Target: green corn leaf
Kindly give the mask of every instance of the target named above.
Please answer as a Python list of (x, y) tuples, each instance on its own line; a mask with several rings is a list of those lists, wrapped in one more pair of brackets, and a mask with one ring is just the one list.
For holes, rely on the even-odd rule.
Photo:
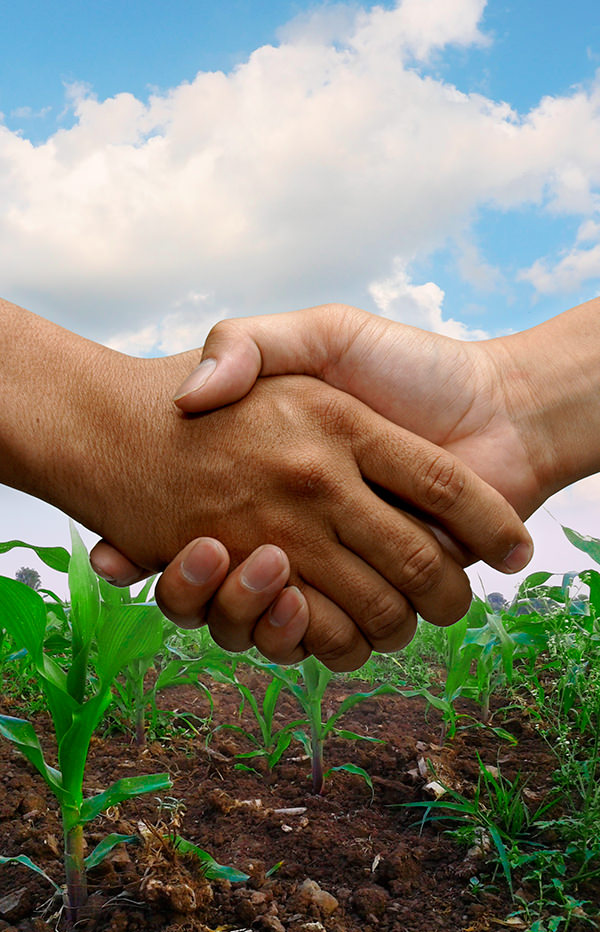
[(363, 735), (344, 729), (335, 729), (335, 735), (343, 739), (353, 741), (365, 741), (373, 743), (385, 743), (384, 739)]
[(263, 704), (264, 718), (270, 730), (278, 697), (284, 684), (278, 679), (273, 679), (269, 684), (265, 693)]
[(89, 643), (82, 646), (77, 652), (73, 651), (73, 655), (67, 675), (67, 679), (66, 683), (68, 692), (78, 704), (84, 701), (87, 678), (87, 673), (89, 650)]
[(327, 686), (333, 676), (332, 672), (314, 656), (310, 656), (299, 665), (302, 672), (302, 676), (304, 680), (306, 691), (312, 700), (321, 700), (325, 692)]
[(268, 756), (268, 764), (270, 769), (274, 768), (280, 760), (283, 754), (289, 746), (293, 737), (292, 730), (286, 728), (279, 732), (277, 736), (277, 741), (274, 749)]
[(59, 745), (73, 723), (73, 716), (79, 710), (79, 705), (66, 690), (66, 686), (62, 688), (54, 679), (46, 678), (42, 684), (48, 706), (53, 722), (57, 739)]
[(156, 680), (154, 691), (157, 692), (168, 687), (175, 685), (192, 683), (196, 680), (197, 676), (191, 669), (188, 661), (179, 659), (173, 659), (161, 670)]
[(41, 876), (50, 883), (57, 893), (62, 893), (61, 888), (38, 866), (25, 855), (19, 855), (10, 857), (0, 856), (0, 864), (18, 863), (27, 867)]
[(295, 730), (293, 733), (293, 737), (300, 742), (308, 756), (311, 757), (312, 753), (312, 749), (311, 740), (308, 734), (303, 730)]
[(77, 807), (81, 807), (83, 777), (91, 736), (111, 701), (113, 696), (107, 689), (98, 693), (82, 705), (78, 705), (72, 716), (72, 723), (59, 744), (58, 753), (64, 786), (69, 792)]
[(450, 702), (442, 697), (437, 697), (425, 688), (407, 690), (403, 689), (399, 690), (400, 694), (408, 698), (420, 697), (425, 698), (432, 707), (444, 713), (448, 712), (452, 707)]
[(145, 793), (157, 793), (172, 787), (172, 781), (167, 773), (145, 775), (120, 779), (101, 793), (84, 800), (80, 811), (80, 821), (84, 823), (92, 820), (105, 810), (122, 802), (127, 799), (133, 798)]
[(100, 600), (98, 579), (91, 567), (87, 551), (74, 523), (70, 521), (70, 526), (72, 545), (72, 555), (69, 565), (69, 585), (71, 600), (71, 623), (73, 635), (73, 652), (75, 656), (83, 649), (89, 646), (92, 640), (100, 612)]
[(46, 607), (41, 597), (31, 588), (15, 580), (0, 576), (0, 626), (6, 630), (19, 649), (26, 648), (35, 666), (39, 669), (42, 664), (42, 650), (46, 627)]
[(589, 586), (590, 592), (590, 603), (597, 617), (600, 617), (600, 572), (593, 570), (589, 570), (580, 574), (580, 578), (585, 584)]
[(366, 770), (354, 764), (349, 763), (332, 767), (326, 772), (325, 777), (326, 778), (333, 772), (337, 772), (344, 771), (361, 777), (365, 781), (371, 792), (371, 797), (373, 800), (374, 790), (372, 779)]
[(216, 880), (227, 880), (231, 882), (244, 882), (250, 879), (248, 875), (232, 867), (219, 864), (209, 853), (190, 842), (184, 839), (180, 836), (176, 836), (175, 842), (175, 846), (178, 851), (183, 854), (190, 853), (195, 855), (205, 866), (207, 879)]
[[(456, 652), (455, 658), (453, 663), (448, 669), (444, 691), (445, 698), (451, 702), (463, 694), (465, 688), (472, 679), (470, 672), (473, 659), (479, 654), (479, 647), (476, 645), (469, 645), (468, 642), (464, 641), (460, 650)], [(468, 632), (464, 631), (464, 637), (466, 638)]]
[(106, 605), (120, 605), (131, 602), (129, 587), (117, 587), (109, 583), (101, 577), (98, 577), (98, 582), (100, 594), (103, 601)]
[(590, 556), (596, 563), (600, 564), (600, 540), (590, 536), (582, 535), (568, 527), (562, 526), (563, 531), (568, 540), (577, 548)]
[(96, 660), (96, 669), (104, 687), (109, 687), (118, 672), (134, 660), (155, 655), (162, 645), (163, 641), (162, 614), (156, 605), (139, 605), (131, 604), (119, 606), (104, 606), (97, 634), (98, 654)]
[(55, 608), (59, 607), (62, 609), (63, 604), (63, 600), (55, 593), (51, 590), (45, 588), (41, 588), (36, 590), (41, 596), (45, 595), (49, 597), (55, 604), (56, 602)]
[(110, 852), (118, 845), (124, 843), (130, 843), (134, 844), (139, 843), (140, 838), (136, 835), (128, 835), (112, 833), (96, 845), (92, 852), (83, 860), (87, 871), (99, 865)]
[(52, 569), (62, 572), (67, 572), (69, 564), (70, 558), (68, 551), (63, 548), (57, 547), (41, 547), (33, 545), (17, 540), (13, 540), (0, 543), (0, 554), (6, 553), (14, 548), (22, 548), (32, 550), (48, 566)]
[(68, 798), (64, 788), (60, 771), (48, 765), (45, 760), (39, 740), (32, 725), (28, 721), (10, 716), (0, 715), (0, 734), (15, 744), (19, 750), (39, 772), (61, 804)]

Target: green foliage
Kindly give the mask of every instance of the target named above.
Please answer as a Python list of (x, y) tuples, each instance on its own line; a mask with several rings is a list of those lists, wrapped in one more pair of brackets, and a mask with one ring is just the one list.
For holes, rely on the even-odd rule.
[(542, 815), (553, 805), (554, 799), (544, 802), (533, 815), (525, 802), (523, 794), (524, 784), (519, 776), (512, 782), (501, 774), (499, 767), (493, 770), (485, 766), (478, 755), (479, 775), (473, 798), (469, 799), (452, 788), (443, 784), (447, 798), (404, 804), (406, 808), (417, 807), (426, 809), (422, 821), (458, 821), (465, 830), (453, 833), (467, 844), (480, 846), (483, 850), (492, 843), (509, 888), (513, 890), (512, 873), (510, 853), (521, 844), (531, 844), (531, 831)]
[[(246, 656), (245, 660), (277, 680), (296, 698), (306, 717), (305, 728), (295, 728), (292, 735), (302, 743), (311, 760), (312, 778), (312, 789), (315, 794), (322, 794), (326, 775), (337, 769), (344, 769), (349, 772), (357, 773), (365, 779), (366, 772), (352, 764), (346, 765), (342, 768), (332, 768), (325, 773), (323, 764), (324, 744), (327, 738), (334, 735), (351, 740), (364, 740), (374, 742), (380, 740), (360, 735), (336, 727), (339, 721), (344, 714), (357, 704), (375, 696), (398, 693), (396, 687), (389, 684), (383, 684), (367, 692), (357, 692), (347, 697), (340, 705), (337, 711), (324, 722), (322, 709), (324, 696), (328, 685), (334, 675), (329, 669), (314, 657), (309, 657), (294, 669), (287, 669), (277, 665), (265, 663)], [(371, 779), (366, 781), (372, 790)]]
[[(83, 798), (83, 776), (91, 737), (112, 698), (112, 682), (122, 666), (147, 653), (153, 636), (145, 611), (137, 611), (138, 606), (119, 606), (101, 600), (97, 578), (91, 569), (86, 549), (72, 524), (73, 552), (68, 564), (71, 604), (68, 618), (71, 636), (66, 657), (52, 657), (43, 650), (48, 627), (57, 615), (34, 590), (14, 580), (0, 577), (0, 622), (18, 648), (26, 650), (43, 692), (56, 734), (58, 766), (52, 766), (46, 761), (33, 725), (28, 721), (5, 715), (0, 716), (0, 733), (15, 744), (45, 780), (60, 805), (65, 839), (66, 898), (68, 919), (73, 923), (86, 898), (85, 863), (83, 856), (82, 826), (106, 808), (144, 792), (155, 792), (171, 785), (167, 774), (118, 781), (97, 797)], [(61, 554), (51, 548), (51, 559), (64, 568)], [(95, 853), (94, 864), (98, 858), (103, 848)]]

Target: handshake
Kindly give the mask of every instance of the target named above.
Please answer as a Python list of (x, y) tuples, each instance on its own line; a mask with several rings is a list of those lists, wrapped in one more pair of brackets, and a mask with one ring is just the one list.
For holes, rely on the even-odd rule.
[(117, 584), (129, 584), (162, 569), (155, 596), (165, 614), (184, 627), (207, 623), (215, 640), (228, 650), (245, 650), (252, 644), (278, 663), (293, 663), (312, 653), (336, 671), (359, 667), (374, 650), (397, 651), (413, 637), (418, 615), (437, 625), (452, 624), (467, 611), (472, 593), (463, 567), (479, 559), (508, 574), (524, 568), (533, 552), (523, 520), (555, 491), (600, 469), (600, 300), (592, 301), (523, 333), (477, 343), (465, 343), (397, 323), (346, 306), (330, 305), (292, 313), (222, 322), (212, 330), (202, 350), (159, 359), (133, 359), (86, 340), (8, 303), (0, 303), (4, 396), (0, 406), (0, 481), (53, 503), (104, 538), (90, 556), (97, 572)]

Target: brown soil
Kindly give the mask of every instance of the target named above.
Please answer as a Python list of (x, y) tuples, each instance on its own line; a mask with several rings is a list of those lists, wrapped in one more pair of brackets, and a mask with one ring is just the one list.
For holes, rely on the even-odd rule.
[[(89, 850), (109, 832), (145, 833), (145, 845), (118, 848), (89, 875), (90, 915), (76, 927), (86, 932), (204, 932), (217, 929), (250, 932), (474, 932), (500, 928), (514, 907), (502, 878), (476, 898), (470, 890), (470, 877), (486, 877), (482, 860), (433, 825), (419, 826), (420, 810), (401, 808), (401, 803), (431, 798), (423, 774), (426, 760), (433, 762), (438, 779), (469, 796), (477, 776), (477, 752), (486, 764), (501, 765), (503, 774), (529, 776), (528, 793), (541, 800), (551, 784), (553, 758), (525, 718), (501, 723), (519, 738), (514, 748), (481, 728), (464, 731), (440, 748), (440, 719), (419, 699), (387, 696), (370, 699), (351, 710), (341, 724), (348, 729), (386, 741), (382, 744), (332, 739), (326, 748), (326, 767), (351, 762), (366, 769), (374, 782), (374, 799), (362, 778), (339, 771), (330, 776), (321, 797), (310, 794), (309, 763), (295, 741), (271, 774), (256, 761), (259, 774), (236, 770), (234, 755), (251, 747), (244, 737), (225, 728), (193, 738), (176, 734), (139, 752), (126, 733), (93, 740), (86, 775), (86, 793), (98, 792), (119, 777), (169, 771), (173, 780), (172, 797), (185, 803), (170, 828), (212, 854), (218, 862), (245, 870), (252, 878), (247, 884), (207, 883), (193, 858), (177, 855), (160, 841), (168, 816), (151, 797), (128, 802), (88, 826)], [(33, 769), (7, 741), (0, 741), (0, 854), (26, 854), (59, 884), (63, 879), (60, 828), (55, 801)], [(49, 884), (18, 864), (0, 867), (0, 931), (48, 932), (61, 924)], [(238, 717), (239, 695), (230, 685), (211, 685), (216, 711), (210, 729), (228, 722), (257, 731), (249, 714)], [(206, 699), (194, 688), (178, 688), (162, 696), (162, 707), (192, 710), (200, 718), (209, 715)], [(360, 684), (336, 679), (325, 696), (328, 715)], [(277, 711), (282, 723), (301, 717), (293, 699), (281, 694)], [(49, 721), (40, 714), (35, 723), (49, 758), (53, 759)], [(247, 678), (257, 694), (265, 687), (259, 675)], [(5, 698), (2, 711), (18, 715), (20, 711)], [(277, 862), (283, 862), (271, 877), (264, 876)], [(600, 885), (594, 899), (600, 903)]]

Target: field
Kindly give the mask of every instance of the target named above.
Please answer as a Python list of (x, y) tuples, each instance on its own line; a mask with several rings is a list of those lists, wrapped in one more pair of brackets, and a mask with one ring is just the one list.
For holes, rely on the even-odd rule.
[[(333, 676), (313, 659), (291, 671), (264, 663), (257, 655), (234, 657), (216, 649), (204, 633), (177, 632), (142, 594), (116, 593), (88, 576), (85, 553), (74, 534), (73, 555), (57, 550), (39, 553), (46, 562), (69, 571), (70, 603), (12, 580), (0, 580), (1, 671), (0, 742), (0, 931), (45, 932), (52, 929), (259, 932), (468, 932), (507, 928), (544, 932), (600, 928), (600, 574), (593, 569), (576, 577), (530, 576), (511, 602), (475, 600), (467, 617), (449, 630), (422, 624), (414, 642), (402, 655), (374, 657), (356, 676)], [(590, 555), (590, 567), (600, 558), (600, 543), (569, 532), (574, 543)]]

